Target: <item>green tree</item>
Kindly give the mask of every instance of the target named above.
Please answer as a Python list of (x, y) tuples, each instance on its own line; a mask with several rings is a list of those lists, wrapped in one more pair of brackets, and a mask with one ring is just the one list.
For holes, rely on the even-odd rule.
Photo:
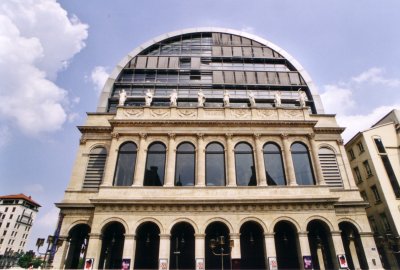
[(23, 268), (28, 268), (31, 264), (34, 268), (38, 268), (44, 261), (40, 259), (41, 258), (35, 256), (35, 254), (33, 251), (29, 251), (21, 255), (18, 261), (18, 265)]

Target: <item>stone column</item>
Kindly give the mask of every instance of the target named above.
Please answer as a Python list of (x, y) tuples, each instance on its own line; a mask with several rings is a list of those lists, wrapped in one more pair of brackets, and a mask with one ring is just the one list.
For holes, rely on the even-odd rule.
[(167, 269), (169, 269), (170, 249), (170, 239), (171, 235), (169, 234), (160, 234), (160, 240), (159, 255), (159, 259), (166, 259), (167, 261)]
[(146, 164), (146, 142), (147, 134), (143, 133), (140, 133), (140, 140), (137, 155), (136, 165), (136, 169), (134, 175), (134, 180), (133, 185), (136, 186), (143, 186), (145, 168)]
[(231, 247), (231, 253), (232, 269), (240, 269), (241, 257), (240, 237), (240, 233), (230, 233), (230, 240), (233, 241), (233, 247)]
[[(268, 269), (269, 269), (268, 260), (269, 257), (275, 257), (276, 259), (276, 250), (275, 241), (274, 237), (275, 233), (264, 233), (264, 238), (266, 250), (265, 248), (265, 256), (266, 260), (265, 264), (266, 264), (265, 268)], [(278, 266), (279, 268), (279, 265)]]
[(173, 133), (169, 133), (169, 139), (167, 159), (166, 182), (165, 180), (164, 186), (165, 186), (169, 187), (174, 186), (175, 166), (176, 160), (176, 154), (175, 147), (176, 149), (175, 138), (175, 134)]
[[(69, 248), (69, 242), (65, 240), (64, 239), (62, 246), (58, 248), (58, 249), (53, 260), (52, 266), (57, 269), (64, 269), (65, 259), (66, 261), (67, 252)], [(61, 236), (60, 234), (60, 238), (67, 239), (67, 236)]]
[(369, 232), (361, 232), (360, 234), (362, 245), (364, 249), (365, 255), (367, 260), (368, 268), (371, 269), (383, 269), (380, 259), (380, 257), (376, 247), (373, 235), (373, 233)]
[(297, 186), (296, 180), (293, 163), (291, 155), (290, 144), (288, 140), (288, 134), (283, 133), (281, 136), (283, 144), (283, 152), (285, 164), (285, 172), (287, 180), (287, 185), (292, 186)]
[(101, 248), (102, 245), (101, 234), (90, 233), (89, 236), (89, 240), (86, 254), (86, 258), (93, 258), (94, 260), (93, 269), (97, 269), (99, 268), (99, 264)]
[(199, 186), (205, 186), (205, 153), (204, 138), (203, 134), (199, 133), (197, 135), (197, 174), (196, 185)]
[(195, 258), (198, 259), (203, 259), (203, 263), (205, 264), (205, 234), (195, 234)]
[(234, 186), (238, 185), (236, 183), (235, 166), (235, 162), (234, 149), (232, 138), (233, 135), (231, 134), (226, 134), (227, 148), (227, 152), (226, 150), (227, 156), (228, 176), (228, 181), (227, 185), (230, 186)]
[(338, 149), (339, 147), (340, 158), (337, 158), (338, 165), (340, 170), (341, 176), (343, 180), (343, 184), (345, 189), (351, 188), (353, 189), (357, 189), (352, 172), (352, 170), (350, 166), (350, 163), (347, 156), (346, 151), (344, 147), (344, 143), (343, 139), (338, 139), (337, 141)]
[(123, 252), (123, 258), (130, 259), (131, 259), (130, 270), (132, 270), (134, 265), (135, 253), (136, 244), (135, 235), (133, 234), (125, 234), (125, 238)]
[(114, 174), (116, 166), (118, 154), (118, 149), (117, 145), (118, 145), (119, 134), (115, 132), (111, 132), (112, 139), (111, 143), (106, 162), (105, 167), (103, 182), (100, 186), (112, 186), (113, 184), (114, 179)]
[(255, 152), (257, 168), (256, 173), (258, 186), (267, 186), (266, 173), (265, 167), (264, 165), (263, 148), (262, 144), (260, 140), (260, 134), (255, 133), (257, 134), (254, 134), (255, 144), (255, 148), (256, 146)]
[(319, 160), (318, 153), (318, 148), (315, 141), (315, 135), (316, 134), (312, 133), (308, 135), (308, 136), (311, 148), (310, 150), (315, 170), (314, 170), (316, 174), (317, 182), (318, 185), (326, 185), (323, 175), (321, 167)]
[(304, 232), (298, 232), (299, 243), (300, 249), (300, 254), (299, 262), (301, 269), (304, 269), (303, 256), (311, 256), (310, 246), (309, 243), (308, 236), (308, 232), (306, 231)]
[[(333, 262), (336, 269), (339, 269), (340, 267), (338, 262), (337, 255), (341, 254), (345, 254), (345, 250), (343, 244), (341, 233), (340, 231), (331, 231), (331, 235), (334, 248), (335, 252), (335, 256), (336, 255)], [(330, 255), (328, 254), (327, 254), (328, 256)]]

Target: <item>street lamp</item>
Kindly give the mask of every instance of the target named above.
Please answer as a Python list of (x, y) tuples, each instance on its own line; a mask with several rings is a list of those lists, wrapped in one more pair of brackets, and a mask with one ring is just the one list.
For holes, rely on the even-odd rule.
[(62, 245), (65, 240), (68, 241), (68, 239), (61, 237), (56, 237), (52, 235), (49, 235), (47, 239), (47, 247), (44, 253), (42, 253), (38, 250), (44, 245), (45, 239), (43, 238), (38, 238), (36, 244), (37, 248), (37, 252), (41, 255), (44, 255), (44, 266), (42, 267), (46, 268), (47, 266), (47, 254), (49, 254), (49, 262), (50, 264), (50, 259), (51, 253), (53, 249), (57, 252), (58, 248), (62, 246)]
[[(225, 245), (225, 236), (221, 235), (222, 236), (218, 236), (214, 239), (215, 238), (210, 239), (210, 243), (209, 245), (213, 255), (220, 256), (221, 258), (221, 269), (224, 270), (224, 256), (229, 256), (230, 254), (230, 252), (229, 247), (226, 251), (224, 247)], [(227, 251), (226, 252), (226, 253), (223, 252)], [(218, 252), (219, 250), (219, 254)]]

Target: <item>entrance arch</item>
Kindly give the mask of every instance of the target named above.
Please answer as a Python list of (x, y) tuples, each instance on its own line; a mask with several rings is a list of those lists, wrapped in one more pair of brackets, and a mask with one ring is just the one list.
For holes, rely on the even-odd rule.
[(278, 269), (300, 269), (300, 262), (301, 260), (299, 250), (298, 236), (296, 228), (291, 222), (282, 220), (277, 223), (274, 228), (274, 234), (276, 252), (278, 265)]
[(78, 224), (73, 227), (68, 233), (69, 243), (68, 253), (66, 258), (65, 265), (65, 269), (79, 269), (83, 268), (83, 262), (85, 261), (86, 253), (86, 249), (88, 241), (90, 230), (89, 225), (85, 224)]
[(124, 243), (124, 239), (125, 229), (123, 225), (119, 222), (114, 221), (109, 223), (103, 228), (102, 233), (102, 245), (99, 263), (99, 269), (120, 269), (121, 267), (123, 251)]
[(344, 247), (349, 268), (352, 269), (367, 269), (368, 266), (358, 230), (354, 225), (349, 222), (344, 221), (339, 223), (339, 228), (341, 231), (341, 235)]
[(307, 226), (308, 236), (314, 269), (333, 269), (336, 261), (336, 256), (334, 252), (333, 244), (331, 235), (330, 230), (328, 226), (325, 222), (318, 220), (311, 220)]
[(241, 261), (240, 265), (241, 269), (265, 269), (266, 264), (265, 253), (265, 249), (264, 232), (262, 227), (257, 223), (253, 221), (248, 221), (243, 224), (240, 229), (240, 239), (241, 257)]
[[(208, 225), (205, 232), (206, 233), (205, 242), (205, 269), (221, 269), (223, 264), (224, 269), (231, 269), (231, 259), (230, 252), (231, 254), (230, 242), (229, 229), (223, 222), (216, 221)], [(221, 254), (227, 254), (223, 256)]]
[(194, 235), (195, 231), (191, 224), (184, 222), (180, 222), (175, 224), (171, 230), (170, 258), (170, 269), (195, 269), (195, 239)]
[(155, 223), (151, 222), (145, 222), (139, 226), (136, 231), (136, 245), (135, 260), (134, 269), (158, 269), (159, 248), (160, 238), (160, 229)]

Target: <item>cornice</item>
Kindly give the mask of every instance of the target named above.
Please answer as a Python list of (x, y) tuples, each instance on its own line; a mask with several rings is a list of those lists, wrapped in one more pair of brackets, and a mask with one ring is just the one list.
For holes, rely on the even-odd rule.
[(110, 132), (112, 131), (112, 127), (108, 126), (77, 126), (78, 130), (82, 133), (90, 133), (88, 132), (95, 133), (105, 133)]
[(341, 134), (345, 129), (346, 128), (338, 127), (314, 127), (314, 130), (316, 134)]

